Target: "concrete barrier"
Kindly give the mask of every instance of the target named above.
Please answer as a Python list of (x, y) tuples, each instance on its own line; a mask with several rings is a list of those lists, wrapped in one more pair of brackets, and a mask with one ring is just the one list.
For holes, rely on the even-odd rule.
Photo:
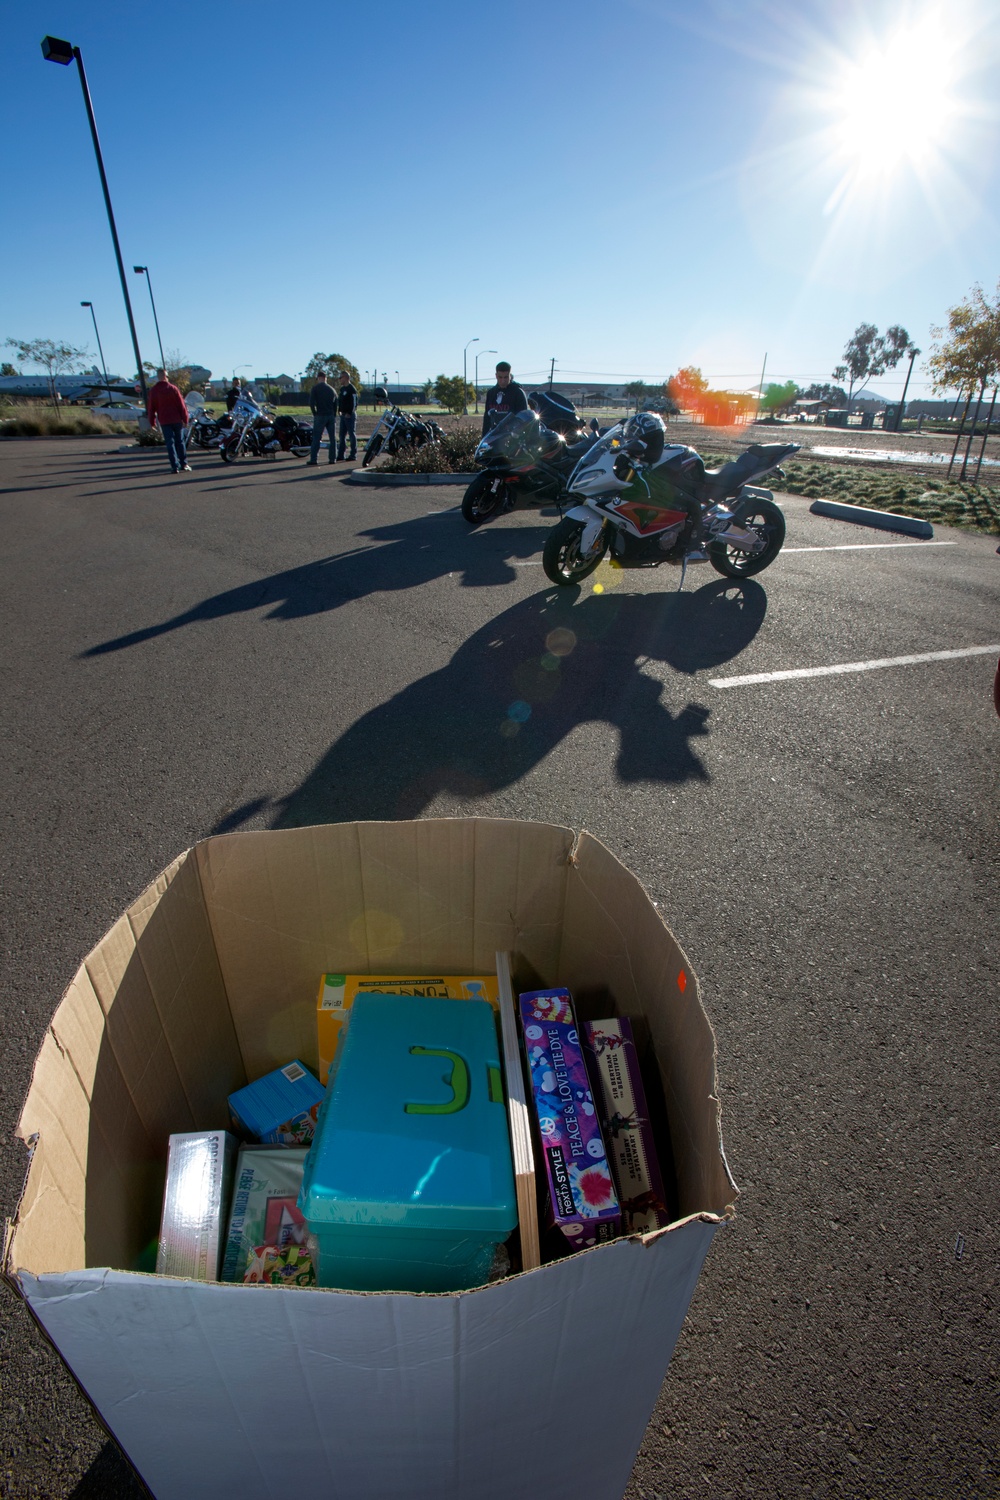
[(388, 473), (375, 469), (362, 469), (358, 468), (344, 476), (346, 482), (375, 486), (432, 485), (458, 485), (467, 486), (475, 476), (471, 474), (439, 473), (420, 473), (406, 474)]
[(900, 532), (924, 539), (932, 538), (934, 533), (932, 524), (920, 519), (843, 503), (816, 499), (809, 508), (811, 513), (864, 525), (883, 530)]

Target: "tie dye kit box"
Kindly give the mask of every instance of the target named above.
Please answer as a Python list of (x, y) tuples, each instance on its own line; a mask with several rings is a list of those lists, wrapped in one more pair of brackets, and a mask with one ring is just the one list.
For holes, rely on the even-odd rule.
[(647, 1233), (670, 1224), (670, 1216), (631, 1024), (626, 1017), (584, 1023), (584, 1035), (595, 1079), (595, 1092), (627, 1233)]
[(531, 1079), (532, 1093), (549, 1189), (551, 1220), (575, 1251), (615, 1237), (621, 1227), (620, 1213), (569, 991), (561, 988), (523, 993), (519, 997), (520, 1018)]

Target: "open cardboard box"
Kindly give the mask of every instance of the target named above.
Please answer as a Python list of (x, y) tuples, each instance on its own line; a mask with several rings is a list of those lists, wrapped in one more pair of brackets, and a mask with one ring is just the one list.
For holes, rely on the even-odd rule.
[[(686, 959), (637, 880), (595, 838), (550, 825), (471, 819), (328, 826), (212, 837), (178, 857), (121, 918), (81, 965), (45, 1035), (18, 1130), (33, 1151), (22, 1200), (4, 1241), (4, 1270), (158, 1500), (264, 1500), (289, 1493), (368, 1500), (545, 1495), (547, 1500), (620, 1500), (712, 1237), (737, 1196), (721, 1149), (713, 1035)], [(168, 1135), (225, 1125), (228, 1093), (295, 1056), (316, 1066), (315, 991), (323, 971), (472, 973), (492, 970), (498, 949), (513, 953), (518, 976), (571, 988), (582, 1019), (614, 1011), (646, 1024), (663, 1084), (678, 1182), (679, 1218), (658, 1233), (612, 1242), (471, 1292), (441, 1295), (377, 1294), (194, 1282), (132, 1271), (157, 1233)]]

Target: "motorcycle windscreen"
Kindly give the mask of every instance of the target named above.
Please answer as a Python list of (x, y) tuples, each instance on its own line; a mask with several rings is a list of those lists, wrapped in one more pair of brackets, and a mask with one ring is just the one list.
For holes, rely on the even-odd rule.
[(511, 461), (537, 449), (539, 438), (539, 422), (536, 414), (529, 410), (506, 415), (484, 436), (479, 446), (480, 450)]
[(622, 428), (620, 424), (608, 432), (583, 455), (577, 464), (570, 478), (569, 487), (572, 488), (574, 482), (578, 476), (595, 465), (602, 462), (613, 448), (617, 450), (621, 444)]

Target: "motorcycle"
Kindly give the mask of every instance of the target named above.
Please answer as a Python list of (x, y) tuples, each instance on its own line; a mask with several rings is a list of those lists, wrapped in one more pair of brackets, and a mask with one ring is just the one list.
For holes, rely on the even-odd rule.
[(366, 444), (362, 464), (363, 468), (369, 466), (383, 449), (392, 457), (408, 446), (423, 446), (428, 443), (440, 442), (445, 434), (436, 422), (413, 417), (395, 405), (387, 405)]
[(609, 550), (613, 560), (622, 567), (656, 567), (665, 562), (685, 568), (694, 505), (700, 507), (707, 557), (718, 574), (743, 579), (763, 571), (777, 556), (785, 538), (785, 520), (770, 491), (751, 483), (773, 472), (783, 478), (779, 464), (800, 449), (801, 444), (752, 444), (739, 457), (715, 470), (707, 469), (699, 453), (688, 445), (666, 445), (662, 425), (642, 414), (612, 427), (578, 463), (567, 483), (568, 495), (579, 500), (550, 533), (543, 550), (543, 568), (549, 580), (560, 585), (574, 585), (594, 571)]
[[(511, 414), (501, 419), (481, 440), (475, 452), (475, 464), (480, 471), (468, 486), (462, 502), (462, 514), (471, 526), (479, 526), (512, 507), (520, 494), (540, 503), (554, 499), (559, 503), (565, 496), (566, 483), (580, 459), (598, 440), (599, 429), (595, 418), (590, 425), (590, 431), (580, 425), (574, 409), (569, 433), (556, 431), (543, 420), (539, 411), (530, 404), (528, 410)], [(547, 417), (550, 412), (542, 405), (542, 411)], [(533, 393), (529, 401), (534, 402), (538, 393)]]
[(233, 463), (246, 456), (275, 458), (280, 451), (290, 452), (300, 457), (311, 449), (312, 425), (287, 414), (276, 416), (270, 406), (260, 406), (250, 398), (243, 396), (234, 406), (231, 415), (231, 427), (221, 443), (220, 456), (224, 462)]
[(216, 447), (230, 428), (229, 416), (214, 418), (200, 406), (192, 413), (187, 439), (188, 444), (203, 448)]

